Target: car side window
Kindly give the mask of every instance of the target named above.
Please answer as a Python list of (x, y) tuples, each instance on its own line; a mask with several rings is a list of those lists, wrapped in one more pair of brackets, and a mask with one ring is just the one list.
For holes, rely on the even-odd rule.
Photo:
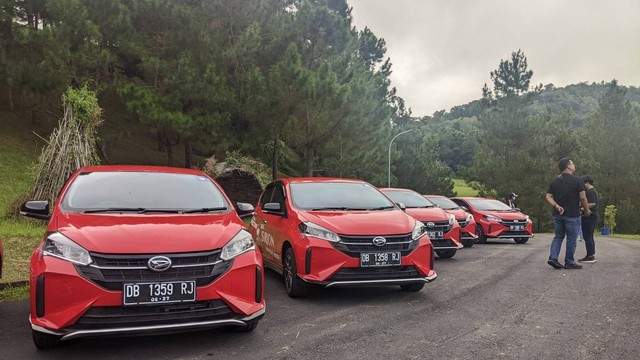
[(260, 207), (262, 207), (267, 203), (272, 202), (271, 200), (275, 186), (274, 184), (269, 184), (265, 189), (260, 199)]

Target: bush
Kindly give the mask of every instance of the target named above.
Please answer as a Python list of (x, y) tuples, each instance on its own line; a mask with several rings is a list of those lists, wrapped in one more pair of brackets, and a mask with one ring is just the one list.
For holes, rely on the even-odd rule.
[(604, 216), (604, 226), (610, 229), (611, 233), (613, 233), (614, 229), (616, 226), (616, 213), (617, 211), (615, 206), (613, 205), (608, 205), (605, 207)]

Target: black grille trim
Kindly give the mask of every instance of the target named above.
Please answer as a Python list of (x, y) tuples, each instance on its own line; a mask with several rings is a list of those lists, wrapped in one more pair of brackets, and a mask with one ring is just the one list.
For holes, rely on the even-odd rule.
[[(441, 221), (437, 222), (431, 222), (435, 225), (432, 227), (425, 226), (426, 231), (443, 231), (443, 233), (450, 231), (452, 227), (449, 223), (449, 221)], [(426, 224), (430, 221), (424, 221), (422, 222)]]
[[(339, 235), (341, 240), (340, 242), (331, 244), (335, 249), (340, 251), (353, 258), (360, 258), (360, 253), (367, 252), (379, 252), (400, 251), (402, 256), (406, 256), (417, 247), (418, 241), (412, 241), (411, 234), (404, 235), (364, 235), (360, 236), (346, 235)], [(386, 238), (386, 244), (382, 246), (373, 245), (373, 239), (379, 236)]]
[(162, 272), (152, 271), (146, 267), (148, 260), (160, 254), (136, 254), (118, 255), (94, 253), (90, 254), (95, 263), (88, 266), (74, 265), (79, 274), (88, 280), (108, 290), (121, 292), (124, 282), (172, 281), (181, 280), (195, 280), (197, 286), (204, 286), (211, 283), (231, 268), (233, 260), (225, 261), (219, 260), (220, 250), (210, 252), (161, 254), (171, 259), (173, 265), (169, 270)]
[(434, 248), (436, 249), (440, 247), (457, 247), (457, 244), (452, 240), (444, 240), (439, 239), (435, 240), (431, 240), (432, 243)]
[(394, 267), (388, 267), (342, 268), (331, 277), (327, 282), (356, 281), (390, 280), (411, 279), (422, 277), (422, 276), (414, 266), (398, 266)]
[(220, 299), (204, 301), (186, 304), (174, 304), (147, 306), (117, 307), (91, 307), (69, 330), (82, 330), (105, 329), (139, 326), (169, 325), (194, 322), (230, 319), (240, 316), (235, 313)]

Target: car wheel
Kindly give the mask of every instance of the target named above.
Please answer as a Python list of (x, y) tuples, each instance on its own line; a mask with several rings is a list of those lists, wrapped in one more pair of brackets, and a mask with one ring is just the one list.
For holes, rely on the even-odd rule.
[(469, 248), (473, 246), (475, 242), (475, 240), (473, 239), (461, 239), (462, 243), (465, 248)]
[(60, 345), (60, 337), (55, 335), (46, 334), (41, 332), (39, 332), (32, 330), (32, 338), (35, 346), (40, 350), (46, 350), (54, 348)]
[(423, 283), (412, 283), (410, 284), (406, 284), (400, 285), (401, 289), (404, 291), (416, 292), (421, 291), (425, 284)]
[(514, 238), (515, 243), (518, 244), (524, 244), (530, 239), (528, 238)]
[(436, 254), (441, 258), (451, 258), (456, 254), (457, 250), (453, 249), (450, 249), (446, 250), (435, 250)]
[(255, 329), (259, 323), (259, 319), (254, 319), (252, 320), (246, 321), (246, 325), (242, 326), (234, 326), (233, 329), (237, 332), (249, 332)]
[(284, 258), (283, 265), (283, 271), (285, 286), (288, 295), (293, 298), (305, 296), (307, 291), (307, 287), (305, 283), (298, 277), (297, 272), (297, 265), (295, 259), (294, 253), (292, 248), (287, 248)]
[(476, 225), (477, 231), (477, 236), (476, 243), (478, 243), (482, 244), (486, 243), (487, 239), (480, 224), (478, 224)]

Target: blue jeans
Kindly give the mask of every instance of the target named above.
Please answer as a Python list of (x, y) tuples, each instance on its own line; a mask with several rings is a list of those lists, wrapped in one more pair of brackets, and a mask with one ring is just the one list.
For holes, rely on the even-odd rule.
[(558, 260), (561, 249), (565, 236), (567, 240), (566, 247), (565, 264), (569, 265), (575, 263), (574, 256), (576, 249), (576, 242), (579, 231), (580, 231), (581, 221), (580, 217), (569, 217), (561, 215), (553, 215), (554, 226), (555, 234), (551, 244), (550, 253), (550, 259), (554, 259)]

